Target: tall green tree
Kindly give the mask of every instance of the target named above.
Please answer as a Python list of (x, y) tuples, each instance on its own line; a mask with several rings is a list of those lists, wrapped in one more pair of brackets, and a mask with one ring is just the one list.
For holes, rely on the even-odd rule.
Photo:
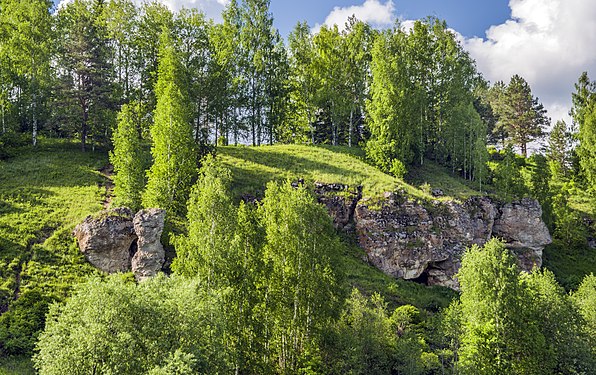
[[(7, 110), (10, 103), (9, 96), (13, 96), (16, 88), (18, 100), (15, 104), (18, 109), (18, 120), (22, 129), (31, 132), (32, 143), (35, 147), (43, 118), (47, 113), (44, 109), (49, 98), (51, 82), (51, 60), (54, 51), (53, 38), (53, 20), (50, 13), (52, 2), (45, 0), (37, 0), (24, 2), (15, 0), (3, 0), (1, 6), (0, 19), (2, 34), (0, 38), (0, 58), (2, 65), (0, 69), (0, 104), (2, 127), (2, 134), (7, 131)], [(13, 94), (8, 94), (12, 88)]]
[(265, 196), (260, 207), (262, 221), (266, 235), (266, 244), (264, 250), (267, 278), (265, 286), (266, 299), (264, 308), (267, 313), (266, 323), (271, 353), (271, 358), (275, 358), (281, 372), (286, 373), (296, 372), (308, 354), (316, 353), (318, 349), (317, 337), (323, 327), (329, 323), (337, 306), (337, 284), (335, 263), (339, 252), (339, 244), (332, 224), (323, 206), (319, 205), (304, 187), (293, 188), (289, 182), (280, 185), (272, 182), (267, 185)]
[(110, 154), (110, 161), (114, 166), (115, 175), (113, 179), (115, 185), (114, 190), (115, 199), (113, 203), (116, 206), (125, 206), (129, 207), (136, 212), (141, 206), (141, 198), (145, 185), (145, 170), (147, 166), (147, 159), (139, 133), (135, 123), (135, 111), (131, 105), (124, 104), (118, 116), (118, 125), (113, 134), (113, 140), (114, 150)]
[(551, 368), (550, 373), (565, 374), (574, 374), (589, 373), (596, 363), (590, 347), (591, 338), (584, 329), (585, 322), (578, 309), (564, 289), (556, 282), (554, 274), (547, 270), (541, 271), (537, 269), (530, 274), (522, 274), (522, 280), (528, 288), (531, 299), (530, 306), (533, 311), (533, 320), (538, 323), (540, 329), (546, 340), (548, 357), (543, 365)]
[(530, 86), (525, 79), (518, 75), (514, 75), (511, 79), (505, 91), (504, 95), (500, 96), (501, 104), (496, 108), (499, 115), (499, 120), (509, 136), (512, 143), (518, 146), (523, 156), (527, 158), (527, 145), (532, 141), (543, 136), (544, 132), (544, 127), (548, 125), (550, 120), (546, 115), (546, 111), (541, 103), (532, 94)]
[(83, 152), (87, 147), (88, 137), (92, 137), (95, 142), (105, 143), (109, 137), (115, 115), (115, 111), (112, 82), (114, 71), (109, 59), (109, 49), (106, 25), (102, 16), (105, 3), (101, 1), (81, 0), (76, 0), (60, 8), (58, 12), (58, 35), (60, 35), (59, 51), (60, 77), (60, 93), (57, 98), (61, 101), (61, 109), (68, 109), (61, 113), (65, 122), (70, 124), (75, 133), (79, 134)]
[(148, 173), (147, 187), (142, 198), (143, 207), (157, 207), (165, 209), (171, 214), (184, 214), (185, 204), (188, 198), (192, 181), (196, 174), (197, 160), (189, 117), (189, 107), (179, 55), (172, 40), (169, 29), (164, 28), (160, 37), (159, 76), (156, 87), (157, 103), (154, 115), (154, 123), (151, 128), (153, 164)]
[(289, 51), (290, 77), (290, 83), (291, 89), (290, 93), (291, 119), (288, 127), (284, 128), (284, 132), (279, 135), (282, 142), (308, 142), (315, 144), (315, 123), (317, 107), (315, 99), (318, 83), (317, 78), (313, 70), (314, 50), (313, 39), (310, 28), (306, 22), (302, 22), (297, 24), (288, 37)]
[(562, 181), (568, 177), (571, 170), (572, 164), (573, 133), (564, 120), (558, 120), (551, 130), (548, 141), (547, 157), (550, 163), (550, 167), (553, 175), (558, 181)]
[(457, 276), (461, 287), (460, 307), (462, 316), (463, 332), (459, 354), (461, 370), (465, 373), (490, 374), (520, 373), (529, 374), (550, 374), (549, 357), (544, 337), (536, 321), (532, 319), (532, 314), (529, 305), (530, 297), (520, 280), (519, 271), (513, 256), (499, 240), (492, 239), (482, 249), (475, 245), (467, 250), (462, 260), (462, 264)]
[(581, 169), (589, 190), (596, 193), (596, 108), (596, 82), (590, 80), (586, 72), (583, 72), (576, 85), (576, 92), (572, 94), (573, 107), (570, 113), (572, 115), (574, 122), (579, 128), (578, 138), (579, 140), (578, 155)]

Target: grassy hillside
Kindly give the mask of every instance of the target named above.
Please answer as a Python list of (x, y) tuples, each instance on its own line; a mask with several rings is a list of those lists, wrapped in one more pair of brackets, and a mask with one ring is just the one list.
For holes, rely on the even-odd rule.
[(265, 184), (271, 180), (295, 180), (302, 178), (308, 182), (343, 183), (354, 187), (362, 184), (364, 197), (381, 197), (384, 192), (402, 189), (412, 196), (423, 199), (431, 199), (430, 191), (438, 187), (448, 195), (441, 199), (464, 199), (478, 193), (457, 178), (452, 177), (448, 170), (430, 162), (414, 174), (411, 183), (406, 183), (373, 167), (366, 162), (364, 151), (358, 148), (322, 146), (286, 145), (256, 147), (230, 146), (218, 148), (218, 155), (226, 166), (232, 170), (235, 183), (233, 189), (236, 196), (248, 193), (260, 197), (263, 193)]
[[(16, 157), (0, 162), (0, 313), (0, 357), (15, 353), (31, 350), (35, 340), (35, 334), (42, 326), (48, 304), (55, 300), (61, 300), (68, 292), (70, 287), (95, 271), (79, 252), (71, 233), (75, 225), (88, 215), (101, 209), (105, 193), (105, 179), (98, 170), (107, 163), (106, 155), (95, 153), (80, 153), (77, 145), (54, 141), (42, 141), (37, 150), (28, 150)], [(0, 373), (11, 373), (7, 368), (20, 366), (13, 361), (0, 368)]]

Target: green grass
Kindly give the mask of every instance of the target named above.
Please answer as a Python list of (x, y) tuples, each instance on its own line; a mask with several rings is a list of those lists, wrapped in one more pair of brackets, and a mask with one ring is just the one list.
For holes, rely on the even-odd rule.
[[(338, 146), (273, 145), (256, 147), (236, 146), (218, 147), (218, 154), (224, 165), (231, 169), (234, 180), (233, 192), (236, 198), (248, 193), (258, 197), (263, 195), (265, 184), (270, 181), (296, 180), (302, 177), (306, 182), (343, 183), (353, 188), (359, 185), (363, 185), (363, 196), (371, 198), (381, 198), (384, 192), (403, 190), (410, 196), (421, 199), (435, 199), (427, 191), (382, 172), (366, 162), (364, 153), (361, 149)], [(466, 198), (464, 197), (479, 194), (450, 175), (447, 170), (429, 162), (429, 166), (422, 169), (419, 175), (434, 188), (441, 188), (447, 195), (442, 200)]]
[(0, 354), (30, 350), (36, 332), (43, 327), (43, 317), (50, 302), (64, 298), (72, 286), (94, 271), (79, 252), (71, 232), (86, 216), (100, 210), (105, 193), (104, 179), (97, 170), (108, 162), (104, 153), (81, 153), (76, 144), (58, 141), (43, 140), (37, 149), (30, 149), (13, 158), (0, 162), (0, 308), (5, 312), (0, 317)]
[(346, 244), (346, 253), (341, 261), (341, 268), (345, 275), (347, 285), (350, 287), (356, 287), (366, 295), (371, 295), (374, 293), (380, 293), (392, 308), (402, 305), (409, 304), (422, 309), (435, 312), (442, 308), (446, 308), (450, 303), (459, 294), (450, 288), (436, 286), (430, 287), (410, 281), (400, 279), (396, 279), (386, 275), (375, 267), (370, 265), (365, 262), (365, 252), (357, 246)]
[(36, 373), (31, 360), (29, 357), (7, 357), (9, 358), (0, 359), (0, 375), (32, 375)]
[(441, 189), (446, 196), (461, 201), (463, 201), (473, 196), (483, 195), (478, 190), (478, 183), (471, 182), (454, 175), (449, 169), (429, 160), (425, 160), (424, 164), (413, 169), (408, 174), (407, 181), (411, 184), (420, 188), (424, 189), (423, 185), (428, 184), (428, 189)]
[(596, 273), (596, 250), (585, 248), (575, 249), (567, 247), (559, 241), (555, 240), (552, 244), (546, 247), (543, 255), (544, 267), (552, 271), (559, 283), (568, 290), (578, 289), (577, 288), (585, 276), (591, 273)]

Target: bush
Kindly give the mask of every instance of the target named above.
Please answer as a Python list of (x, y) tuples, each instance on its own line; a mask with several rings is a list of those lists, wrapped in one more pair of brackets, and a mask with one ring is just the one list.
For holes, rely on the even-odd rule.
[(403, 178), (407, 172), (407, 170), (403, 162), (398, 159), (393, 159), (391, 163), (390, 172), (391, 174), (400, 179), (404, 179)]

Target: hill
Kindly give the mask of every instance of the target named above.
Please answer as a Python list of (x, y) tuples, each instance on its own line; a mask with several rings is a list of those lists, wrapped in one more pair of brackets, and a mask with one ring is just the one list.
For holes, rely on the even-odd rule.
[[(0, 162), (0, 357), (30, 351), (33, 347), (37, 333), (43, 326), (48, 306), (52, 301), (61, 300), (67, 295), (71, 287), (96, 271), (88, 264), (80, 253), (71, 234), (75, 225), (88, 215), (101, 210), (104, 198), (106, 178), (98, 171), (108, 162), (104, 153), (83, 153), (78, 150), (78, 145), (59, 141), (42, 141), (37, 149), (25, 151), (13, 158)], [(20, 365), (11, 363), (3, 371), (0, 365), (0, 373), (11, 373), (7, 368)]]
[(234, 179), (233, 193), (238, 197), (244, 194), (262, 195), (265, 184), (271, 180), (297, 180), (302, 177), (306, 182), (341, 183), (354, 187), (362, 184), (364, 197), (377, 198), (389, 191), (403, 190), (409, 195), (422, 199), (435, 199), (430, 194), (432, 189), (441, 189), (445, 195), (442, 200), (456, 199), (461, 200), (480, 193), (468, 186), (466, 181), (453, 176), (444, 168), (432, 162), (428, 161), (421, 167), (412, 172), (408, 183), (382, 172), (377, 168), (367, 163), (364, 151), (358, 147), (332, 146), (278, 145), (257, 147), (235, 146), (218, 147), (218, 155), (226, 166), (231, 169)]

